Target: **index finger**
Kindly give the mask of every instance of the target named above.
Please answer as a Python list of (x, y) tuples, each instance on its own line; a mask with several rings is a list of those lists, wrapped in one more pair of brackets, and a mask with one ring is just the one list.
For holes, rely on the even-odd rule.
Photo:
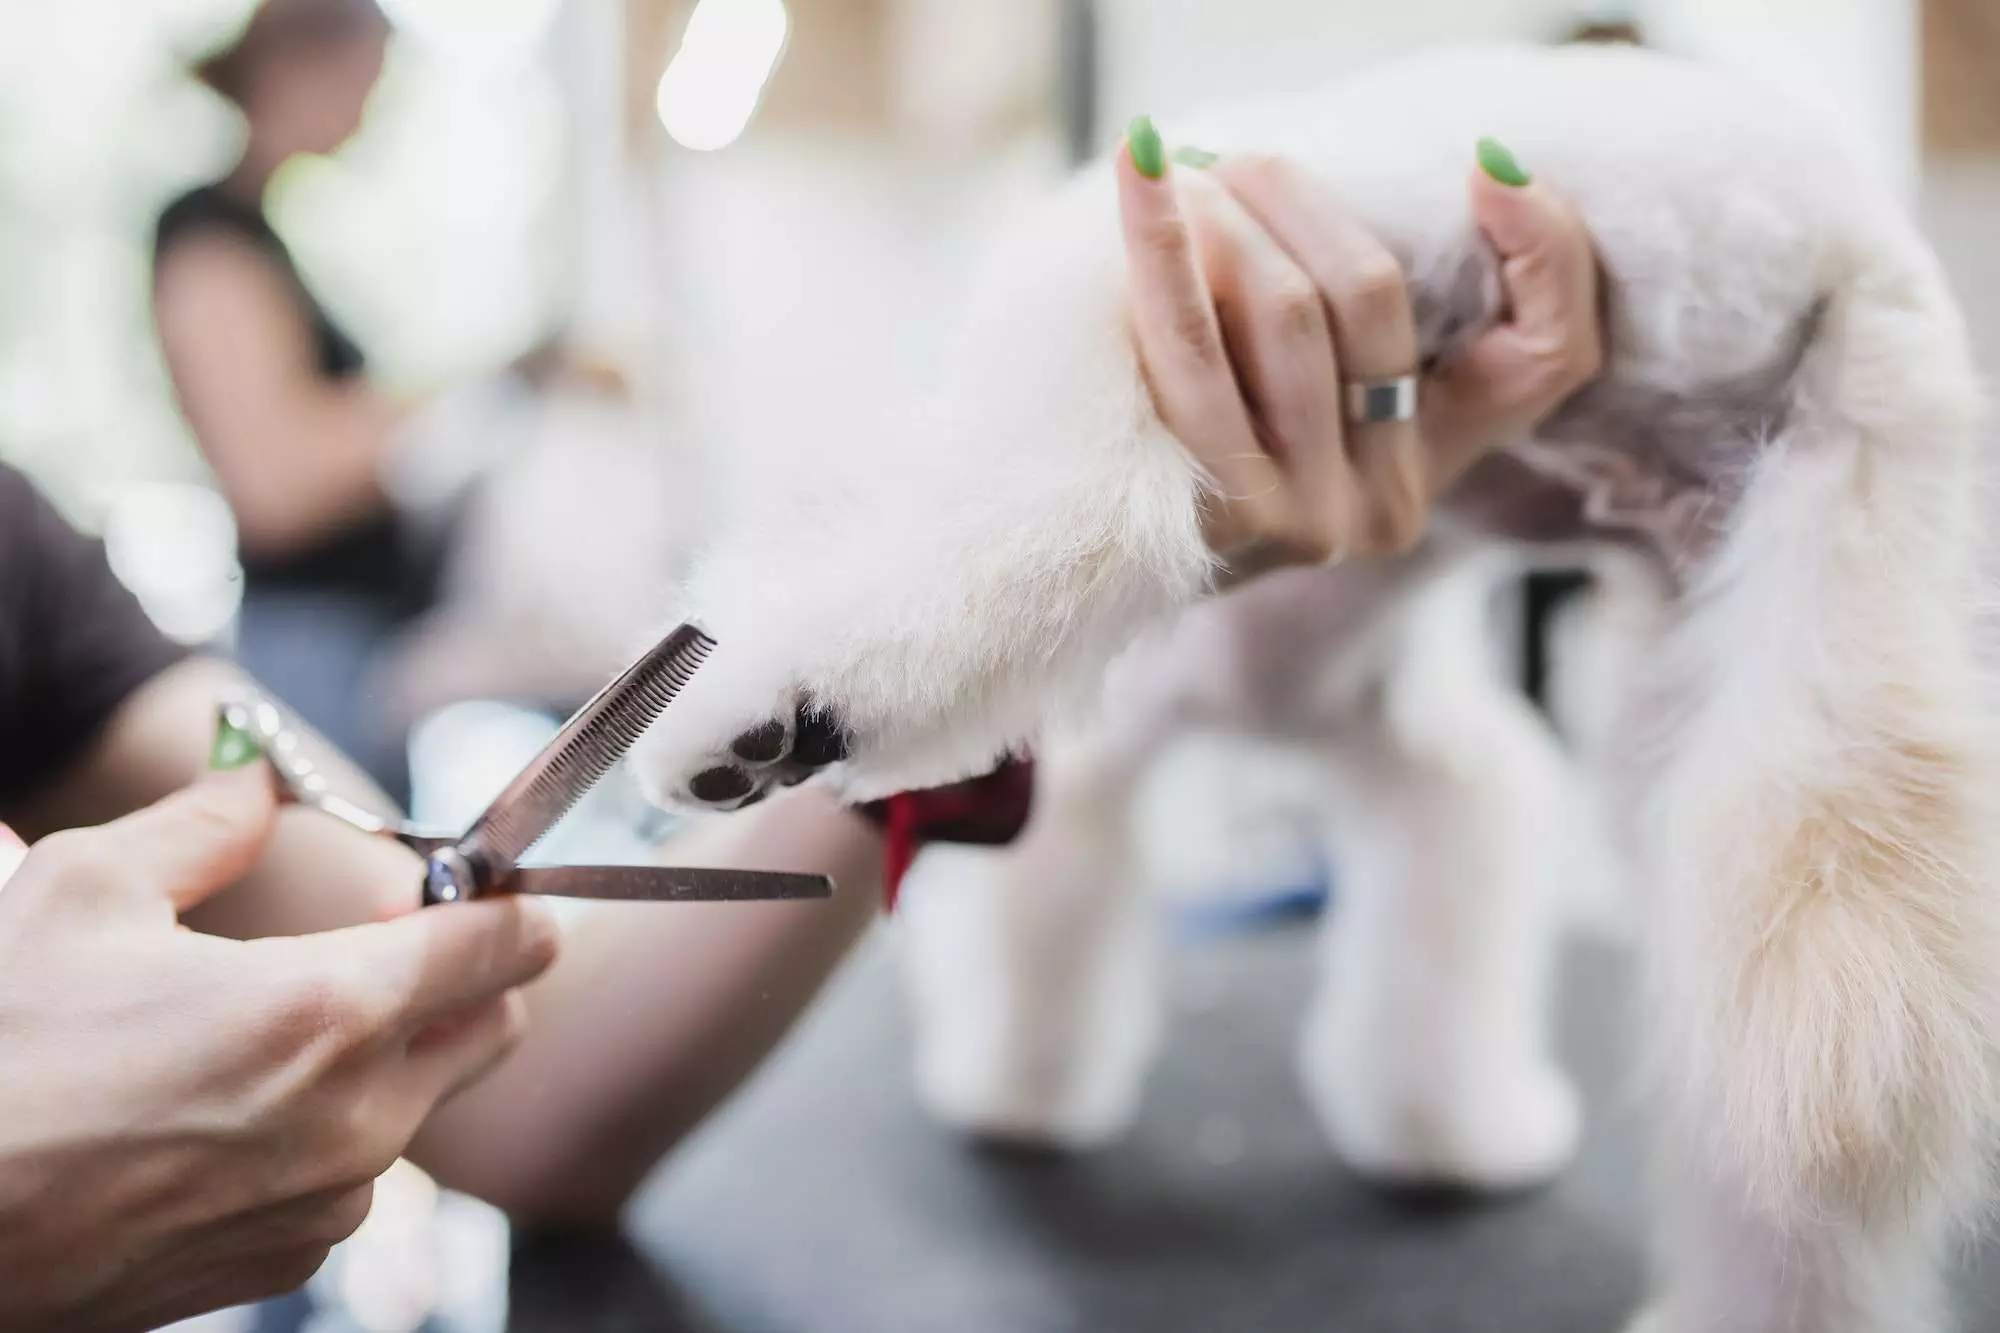
[(1229, 362), (1215, 310), (1201, 267), (1192, 231), (1181, 210), (1157, 133), (1143, 119), (1134, 123), (1132, 137), (1118, 156), (1116, 171), (1135, 330), (1149, 364), (1164, 378), (1209, 378), (1228, 373)]
[(1181, 205), (1160, 138), (1148, 119), (1139, 117), (1116, 163), (1134, 338), (1161, 416), (1225, 491), (1238, 498), (1271, 489), (1275, 479), (1257, 441), (1204, 269), (1201, 247)]
[(309, 972), (314, 961), (331, 960), (340, 971), (357, 979), (369, 1025), (404, 1037), (497, 999), (543, 974), (556, 958), (560, 933), (546, 909), (519, 897), (506, 896), (416, 911), (394, 920), (358, 926), (294, 940), (292, 946), (315, 956), (303, 964)]

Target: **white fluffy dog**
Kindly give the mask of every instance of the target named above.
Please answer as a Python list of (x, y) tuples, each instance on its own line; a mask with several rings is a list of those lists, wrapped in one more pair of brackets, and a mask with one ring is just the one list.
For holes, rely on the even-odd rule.
[[(1496, 135), (1583, 212), (1607, 275), (1607, 369), (1539, 431), (1464, 479), (1422, 550), (1402, 562), (1275, 577), (1228, 596), (1178, 626), (1185, 697), (1227, 697), (1234, 716), (1281, 728), (1310, 717), (1343, 772), (1364, 854), (1349, 857), (1327, 988), (1308, 1033), (1307, 1078), (1340, 1148), (1363, 1169), (1501, 1183), (1540, 1176), (1568, 1153), (1576, 1110), (1541, 1034), (1547, 936), (1534, 924), (1542, 755), (1505, 690), (1452, 676), (1451, 652), (1417, 653), (1420, 595), (1480, 543), (1635, 542), (1655, 556), (1671, 598), (1653, 651), (1632, 804), (1647, 881), (1651, 1076), (1660, 1125), (1663, 1265), (1658, 1327), (1669, 1333), (1886, 1333), (1939, 1328), (1948, 1229), (1976, 1206), (1995, 1091), (1993, 1036), (2000, 921), (1973, 632), (1979, 403), (1959, 321), (1931, 255), (1898, 206), (1813, 120), (1720, 76), (1639, 52), (1589, 49), (1462, 52), (1401, 64), (1307, 99), (1199, 126), (1203, 148), (1284, 154), (1323, 175), (1394, 250), (1408, 277), (1427, 357), (1447, 357), (1494, 315), (1497, 286), (1461, 191), (1472, 142)], [(746, 732), (761, 756), (808, 748), (856, 798), (963, 777), (1098, 695), (1107, 662), (1211, 589), (1199, 518), (1205, 484), (1155, 418), (1126, 330), (1119, 231), (1108, 171), (1088, 172), (1005, 248), (972, 312), (937, 414), (876, 457), (816, 459), (810, 441), (697, 575), (692, 608), (721, 646), (651, 741), (648, 766), (661, 792), (684, 798)], [(1145, 1010), (1095, 1004), (1145, 967), (1121, 897), (1072, 859), (1091, 829), (1088, 782), (1055, 748), (1048, 779), (1069, 822), (1064, 880), (992, 926), (1072, 943), (1073, 957), (999, 1020), (1039, 1032)], [(1045, 1059), (979, 1092), (976, 1071), (936, 1075), (935, 1095), (960, 1079), (966, 1117), (1086, 1136), (1116, 1125), (1150, 1039), (1142, 1025), (1074, 1043), (1092, 1061), (1124, 1043), (1126, 1067), (1092, 1080)]]

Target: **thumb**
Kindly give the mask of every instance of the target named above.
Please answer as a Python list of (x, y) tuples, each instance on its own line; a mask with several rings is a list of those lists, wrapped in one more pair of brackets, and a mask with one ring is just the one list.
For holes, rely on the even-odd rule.
[(128, 883), (145, 894), (163, 898), (177, 916), (243, 879), (261, 858), (275, 824), (278, 801), (268, 770), (260, 763), (232, 771), (214, 773), (153, 805), (105, 826), (103, 832), (113, 840), (115, 857), (133, 870)]
[(1470, 197), (1473, 214), (1477, 224), (1503, 260), (1526, 256), (1545, 248), (1565, 209), (1556, 196), (1536, 183), (1511, 152), (1495, 140), (1482, 140), (1477, 149), (1478, 169), (1471, 173)]
[(1439, 449), (1443, 474), (1455, 476), (1491, 446), (1530, 428), (1597, 372), (1602, 356), (1596, 255), (1581, 216), (1559, 195), (1534, 182), (1507, 149), (1493, 140), (1482, 140), (1470, 187), (1472, 215), (1499, 257), (1508, 317), (1440, 372), (1431, 383), (1424, 412), (1425, 432)]
[(1489, 138), (1478, 145), (1478, 169), (1471, 174), (1470, 199), (1473, 217), (1501, 260), (1501, 275), (1512, 326), (1527, 341), (1558, 344), (1581, 324), (1595, 324), (1596, 256), (1582, 218), (1564, 198), (1533, 181), (1508, 149)]

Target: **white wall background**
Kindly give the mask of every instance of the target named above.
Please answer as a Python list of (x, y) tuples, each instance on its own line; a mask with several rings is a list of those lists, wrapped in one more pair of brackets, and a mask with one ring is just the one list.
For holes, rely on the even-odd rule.
[(1915, 0), (1653, 0), (1651, 21), (1665, 43), (1769, 79), (1811, 102), (1851, 134), (1913, 199), (1920, 179), (1918, 7)]
[(1635, 18), (1656, 44), (1761, 76), (1815, 102), (1850, 131), (1908, 190), (1917, 179), (1917, 27), (1913, 0), (1458, 0), (1104, 0), (1107, 65), (1099, 112), (1106, 134), (1114, 134), (1134, 112), (1169, 114), (1218, 99), (1266, 95), (1419, 49), (1494, 40), (1546, 40), (1561, 36), (1583, 18)]
[(1217, 101), (1268, 96), (1331, 79), (1340, 73), (1428, 47), (1488, 40), (1531, 40), (1557, 36), (1590, 7), (1568, 0), (1102, 0), (1104, 68), (1098, 118), (1106, 135), (1115, 136), (1131, 115), (1142, 112), (1165, 116)]

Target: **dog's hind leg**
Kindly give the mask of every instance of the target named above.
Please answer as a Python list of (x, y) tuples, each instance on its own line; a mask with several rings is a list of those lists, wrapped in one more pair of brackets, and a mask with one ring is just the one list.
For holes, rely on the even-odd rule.
[(1318, 991), (1301, 1041), (1300, 1068), (1306, 1090), (1339, 1155), (1354, 1169), (1385, 1184), (1507, 1190), (1543, 1182), (1570, 1161), (1580, 1128), (1579, 1099), (1551, 1052), (1550, 994), (1561, 925), (1560, 870), (1578, 832), (1565, 759), (1546, 725), (1496, 659), (1490, 600), (1498, 582), (1492, 562), (1478, 561), (1429, 584), (1378, 640), (1369, 682), (1327, 750), (1339, 808), (1334, 831), (1335, 905), (1326, 922)]
[(1651, 1102), (1663, 1115), (1663, 1302), (1654, 1318), (1660, 1333), (1933, 1333), (1946, 1325), (1940, 1268), (1950, 1229), (1979, 1201), (1986, 1134), (1995, 1105), (1993, 1003), (2000, 962), (2000, 901), (1969, 609), (1975, 570), (1977, 401), (1955, 317), (1925, 269), (1913, 263), (1858, 277), (1834, 300), (1800, 371), (1782, 434), (1763, 448), (1696, 582), (1667, 660), (1660, 769), (1643, 811), (1655, 956), (1649, 1006), (1657, 1037)]

